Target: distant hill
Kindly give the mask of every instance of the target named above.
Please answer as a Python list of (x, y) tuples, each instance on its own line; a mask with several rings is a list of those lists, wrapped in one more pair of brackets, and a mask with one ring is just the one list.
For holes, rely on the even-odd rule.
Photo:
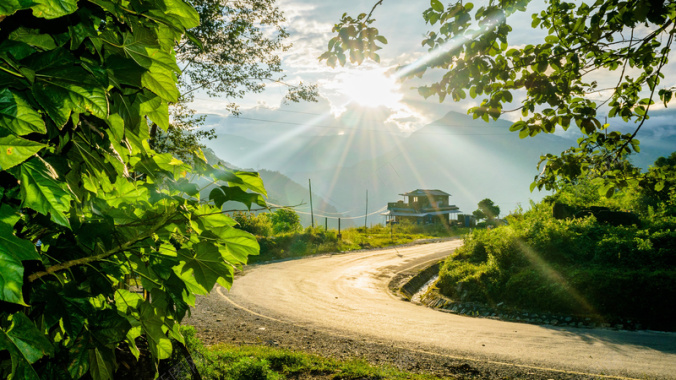
[[(365, 131), (349, 135), (306, 136), (300, 132), (294, 134), (255, 135), (256, 141), (243, 137), (221, 136), (211, 144), (218, 155), (238, 165), (275, 170), (304, 186), (309, 177), (312, 181), (313, 192), (321, 195), (330, 204), (352, 216), (363, 215), (365, 208), (365, 191), (369, 192), (369, 212), (375, 211), (401, 198), (398, 194), (419, 188), (438, 189), (451, 193), (451, 199), (463, 212), (471, 213), (482, 198), (490, 198), (501, 207), (503, 216), (520, 204), (527, 208), (531, 199), (540, 200), (545, 194), (529, 192), (529, 186), (538, 172), (536, 166), (542, 153), (558, 154), (576, 143), (578, 137), (572, 129), (564, 135), (554, 134), (542, 134), (521, 140), (517, 133), (509, 132), (510, 121), (500, 120), (487, 123), (456, 112), (450, 112), (442, 118), (416, 131), (406, 138), (380, 133), (369, 133), (369, 126), (364, 126)], [(665, 126), (656, 132), (642, 131), (641, 138), (642, 153), (632, 158), (633, 163), (646, 169), (657, 157), (668, 155), (676, 148), (676, 134), (669, 134), (671, 126)], [(368, 221), (382, 222), (385, 218), (373, 216)], [(672, 119), (664, 117), (666, 124)], [(313, 195), (318, 210), (317, 198)], [(297, 189), (294, 194), (303, 193)], [(300, 199), (307, 202), (309, 197)]]

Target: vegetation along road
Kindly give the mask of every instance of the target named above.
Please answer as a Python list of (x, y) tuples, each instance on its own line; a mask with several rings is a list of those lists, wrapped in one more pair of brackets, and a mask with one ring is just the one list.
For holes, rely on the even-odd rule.
[(554, 373), (592, 377), (629, 378), (672, 378), (676, 372), (676, 334), (650, 331), (620, 331), (542, 326), (467, 317), (438, 311), (403, 301), (388, 290), (388, 283), (400, 273), (417, 269), (446, 256), (463, 242), (456, 240), (445, 242), (392, 249), (319, 256), (250, 267), (235, 282), (230, 292), (221, 288), (210, 296), (252, 313), (263, 319), (273, 319), (342, 337), (381, 342), (386, 345), (439, 356), (514, 368), (537, 370), (550, 369)]

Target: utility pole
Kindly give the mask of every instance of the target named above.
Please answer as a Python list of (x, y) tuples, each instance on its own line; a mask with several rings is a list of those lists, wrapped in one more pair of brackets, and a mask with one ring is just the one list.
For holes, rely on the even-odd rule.
[(391, 241), (394, 242), (393, 237), (393, 231), (394, 219), (390, 218), (391, 236)]
[(308, 179), (309, 183), (310, 202), (311, 210), (311, 227), (314, 228), (314, 220), (313, 209), (312, 196), (311, 183), (311, 179)]
[(366, 190), (366, 202), (365, 219), (365, 225), (364, 223), (365, 230), (365, 234), (366, 232), (367, 227), (368, 209), (368, 190)]
[(325, 217), (325, 231), (328, 231), (328, 217)]
[(341, 230), (341, 218), (338, 218), (338, 239), (342, 239)]

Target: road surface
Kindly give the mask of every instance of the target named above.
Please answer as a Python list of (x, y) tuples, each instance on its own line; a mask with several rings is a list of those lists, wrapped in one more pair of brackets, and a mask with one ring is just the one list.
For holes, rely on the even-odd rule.
[(442, 312), (403, 301), (388, 290), (388, 282), (399, 273), (422, 268), (446, 256), (461, 244), (460, 239), (445, 242), (390, 249), (319, 256), (250, 267), (236, 280), (230, 292), (221, 288), (216, 290), (224, 299), (244, 309), (265, 317), (346, 337), (370, 338), (415, 351), (472, 361), (481, 361), (499, 365), (552, 370), (602, 378), (676, 378), (676, 334), (650, 331), (620, 331), (542, 326), (468, 317)]

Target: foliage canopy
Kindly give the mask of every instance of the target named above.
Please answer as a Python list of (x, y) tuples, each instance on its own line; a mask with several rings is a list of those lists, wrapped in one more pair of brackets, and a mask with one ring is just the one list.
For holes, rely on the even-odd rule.
[[(53, 378), (76, 379), (89, 374), (94, 379), (112, 379), (116, 364), (116, 349), (123, 341), (137, 359), (141, 354), (136, 342), (144, 340), (154, 361), (167, 358), (173, 349), (169, 338), (183, 342), (177, 326), (195, 302), (195, 295), (208, 293), (216, 283), (230, 287), (234, 270), (246, 262), (248, 256), (259, 252), (254, 236), (235, 228), (235, 221), (220, 212), (224, 201), (265, 204), (263, 183), (257, 173), (235, 171), (209, 165), (198, 159), (193, 168), (168, 153), (156, 153), (149, 144), (151, 125), (166, 131), (169, 125), (169, 104), (178, 100), (177, 77), (180, 73), (174, 49), (187, 30), (199, 25), (198, 13), (182, 0), (123, 1), (95, 0), (45, 0), (33, 1), (11, 0), (0, 4), (0, 303), (0, 374), (3, 378), (24, 379)], [(200, 198), (200, 189), (191, 181), (199, 177), (217, 184), (207, 199)], [(141, 284), (147, 295), (137, 293), (130, 283)]]
[[(529, 0), (492, 1), (475, 9), (473, 3), (455, 1), (446, 6), (439, 0), (430, 0), (430, 7), (422, 15), (430, 30), (421, 43), (429, 48), (428, 56), (400, 69), (399, 76), (410, 77), (435, 73), (431, 82), (417, 89), (423, 97), (436, 96), (441, 101), (449, 97), (456, 102), (468, 97), (481, 99), (480, 105), (469, 110), (473, 116), (484, 120), (497, 119), (506, 112), (520, 112), (522, 118), (510, 127), (523, 138), (577, 127), (582, 134), (577, 146), (557, 156), (550, 154), (541, 157), (541, 171), (530, 188), (556, 189), (562, 179), (569, 182), (582, 178), (594, 178), (606, 195), (612, 195), (615, 190), (638, 184), (646, 178), (622, 164), (627, 155), (639, 152), (638, 134), (658, 101), (667, 106), (673, 95), (674, 88), (662, 84), (676, 29), (676, 2), (600, 0), (586, 2), (548, 1), (542, 11), (532, 15), (532, 29), (540, 29), (545, 38), (539, 43), (516, 47), (509, 39), (513, 29), (508, 16), (526, 11)], [(355, 18), (345, 15), (333, 28), (338, 35), (329, 41), (327, 50), (320, 58), (332, 66), (350, 61), (358, 64), (369, 58), (378, 61), (376, 41), (387, 42), (372, 25), (374, 9), (383, 2), (379, 0), (368, 15), (364, 13)], [(637, 123), (632, 133), (622, 133), (619, 120)], [(659, 189), (664, 188), (664, 174), (659, 170), (651, 174)], [(613, 83), (601, 83), (599, 73), (614, 73)], [(591, 96), (600, 94), (604, 98), (596, 102)], [(516, 102), (521, 103), (513, 109), (507, 108)], [(606, 115), (610, 123), (602, 121)]]

